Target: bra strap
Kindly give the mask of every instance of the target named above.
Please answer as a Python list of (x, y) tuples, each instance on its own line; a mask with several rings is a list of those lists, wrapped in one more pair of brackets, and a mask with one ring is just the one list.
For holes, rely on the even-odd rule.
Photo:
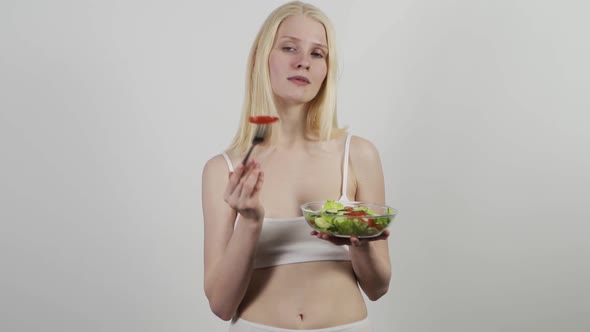
[(343, 166), (342, 190), (341, 197), (340, 201), (349, 201), (347, 194), (348, 173), (349, 153), (351, 136), (353, 135), (349, 134), (348, 134), (346, 138), (344, 155)]
[(232, 163), (229, 157), (225, 151), (224, 152), (223, 150), (222, 155), (226, 161), (228, 168), (230, 172), (233, 172), (234, 170)]

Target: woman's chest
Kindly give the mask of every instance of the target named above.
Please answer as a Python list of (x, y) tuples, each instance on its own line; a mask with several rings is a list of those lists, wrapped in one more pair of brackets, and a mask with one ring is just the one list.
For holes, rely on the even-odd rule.
[(286, 218), (301, 215), (299, 208), (305, 202), (331, 199), (338, 200), (342, 195), (343, 181), (347, 181), (346, 187), (353, 187), (349, 184), (351, 176), (344, 178), (343, 157), (335, 154), (311, 158), (305, 158), (305, 156), (278, 156), (260, 163), (264, 174), (264, 183), (260, 194), (260, 198), (265, 209), (266, 216), (272, 218)]

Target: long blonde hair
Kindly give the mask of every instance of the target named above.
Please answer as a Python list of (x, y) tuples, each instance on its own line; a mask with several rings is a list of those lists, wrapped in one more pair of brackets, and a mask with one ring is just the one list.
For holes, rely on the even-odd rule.
[[(323, 25), (326, 33), (328, 52), (326, 59), (327, 63), (327, 75), (315, 98), (309, 102), (306, 125), (306, 131), (316, 133), (320, 140), (328, 140), (345, 131), (346, 130), (338, 128), (336, 110), (337, 63), (334, 30), (332, 24), (326, 15), (318, 8), (312, 5), (298, 1), (292, 1), (277, 8), (269, 15), (261, 27), (252, 45), (247, 63), (246, 78), (246, 87), (240, 123), (236, 134), (229, 148), (234, 149), (241, 153), (246, 151), (253, 137), (255, 128), (249, 121), (249, 117), (263, 115), (278, 116), (274, 103), (273, 94), (270, 82), (270, 75), (268, 63), (269, 55), (273, 46), (276, 34), (280, 25), (285, 18), (294, 15), (302, 15), (315, 20)], [(271, 128), (268, 137), (271, 142), (276, 141), (276, 134)]]

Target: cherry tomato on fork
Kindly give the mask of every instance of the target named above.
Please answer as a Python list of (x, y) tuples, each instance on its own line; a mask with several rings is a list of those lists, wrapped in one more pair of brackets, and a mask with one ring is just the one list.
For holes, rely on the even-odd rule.
[(249, 117), (249, 122), (256, 124), (268, 124), (273, 123), (279, 120), (279, 118), (278, 117), (270, 116), (253, 116)]

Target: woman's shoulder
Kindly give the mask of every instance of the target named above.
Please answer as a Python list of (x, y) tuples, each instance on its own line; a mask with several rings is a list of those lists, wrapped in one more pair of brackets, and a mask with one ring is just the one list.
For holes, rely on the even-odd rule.
[(224, 151), (211, 157), (206, 161), (203, 170), (204, 175), (208, 174), (211, 175), (218, 173), (223, 173), (227, 174), (229, 172), (233, 169), (233, 162), (230, 156), (232, 154), (227, 151)]
[(371, 172), (375, 171), (375, 167), (381, 164), (380, 156), (376, 145), (370, 140), (361, 136), (351, 135), (349, 151), (349, 160), (353, 168), (358, 172), (366, 171), (367, 172)]
[(370, 140), (361, 136), (349, 134), (351, 136), (350, 141), (350, 153), (351, 157), (356, 156), (367, 158), (371, 158), (378, 157), (378, 151), (375, 144)]

